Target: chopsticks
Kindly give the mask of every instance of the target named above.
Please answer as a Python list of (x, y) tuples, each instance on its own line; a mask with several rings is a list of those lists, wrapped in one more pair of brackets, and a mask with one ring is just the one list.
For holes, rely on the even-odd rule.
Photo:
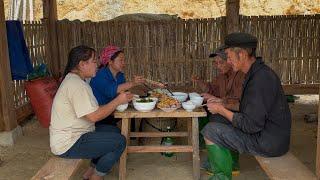
[[(145, 79), (147, 83), (148, 83), (160, 86), (161, 85), (162, 85), (166, 88), (163, 89), (169, 90), (168, 91), (172, 96), (174, 96), (173, 92), (164, 84), (166, 83), (161, 82), (157, 82), (149, 79)], [(149, 89), (151, 88), (149, 87), (148, 87)], [(146, 84), (145, 86), (147, 86)]]
[(169, 93), (173, 96), (174, 96), (173, 92), (168, 88), (165, 89), (168, 90)]
[(168, 90), (169, 93), (173, 96), (174, 96), (173, 92), (168, 88), (168, 84), (166, 83), (160, 82), (165, 85), (165, 89)]
[(153, 89), (144, 83), (142, 84), (148, 89), (152, 91)]

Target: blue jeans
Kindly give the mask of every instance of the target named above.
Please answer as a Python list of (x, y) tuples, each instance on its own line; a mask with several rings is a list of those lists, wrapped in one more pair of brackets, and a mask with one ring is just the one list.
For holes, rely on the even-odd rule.
[(110, 171), (112, 167), (119, 159), (126, 146), (126, 140), (124, 136), (120, 134), (120, 130), (116, 127), (111, 125), (99, 125), (94, 132), (90, 132), (83, 134), (69, 150), (63, 154), (58, 157), (74, 159), (76, 158), (87, 159), (91, 159), (91, 163), (94, 168), (95, 166), (95, 173), (100, 176), (104, 176), (108, 172)]

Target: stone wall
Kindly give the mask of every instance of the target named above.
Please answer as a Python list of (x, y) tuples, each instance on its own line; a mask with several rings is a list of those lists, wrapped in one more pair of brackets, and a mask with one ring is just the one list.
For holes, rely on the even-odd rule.
[[(124, 14), (141, 13), (148, 13), (178, 15), (179, 17), (187, 19), (192, 18), (206, 18), (217, 17), (225, 15), (225, 0), (149, 0), (57, 0), (58, 8), (58, 18), (61, 19), (71, 19), (69, 20), (79, 19), (83, 21), (87, 20), (98, 21), (108, 20)], [(240, 13), (244, 15), (273, 15), (306, 14), (315, 14), (320, 13), (320, 0), (241, 0), (241, 4)], [(35, 13), (36, 19), (40, 19), (42, 16), (42, 0), (35, 0)], [(6, 16), (8, 13), (8, 2), (12, 0), (5, 0)]]

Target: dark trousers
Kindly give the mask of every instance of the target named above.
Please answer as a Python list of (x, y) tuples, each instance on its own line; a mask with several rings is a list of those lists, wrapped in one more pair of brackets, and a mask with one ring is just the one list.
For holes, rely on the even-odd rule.
[(76, 158), (87, 159), (91, 159), (91, 162), (95, 168), (97, 175), (103, 176), (110, 171), (112, 167), (119, 159), (126, 146), (126, 141), (125, 137), (120, 134), (120, 131), (118, 127), (107, 125), (99, 125), (94, 132), (89, 132), (81, 136), (78, 140), (68, 151), (63, 154), (58, 156), (64, 158), (68, 158), (72, 159)]

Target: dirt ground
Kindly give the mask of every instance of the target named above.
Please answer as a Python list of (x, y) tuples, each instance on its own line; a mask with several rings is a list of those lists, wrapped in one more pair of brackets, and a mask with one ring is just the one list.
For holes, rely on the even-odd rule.
[[(32, 118), (23, 124), (23, 136), (19, 137), (15, 145), (11, 147), (0, 147), (0, 180), (23, 180), (30, 179), (52, 155), (49, 149), (49, 142), (48, 129), (41, 128), (36, 119)], [(150, 153), (146, 154), (130, 154), (128, 161), (127, 180), (187, 180), (192, 179), (192, 162), (183, 154), (168, 158), (161, 156), (160, 153)], [(316, 134), (317, 122), (307, 123), (304, 120), (304, 115), (317, 112), (317, 108), (319, 96), (315, 95), (299, 96), (295, 103), (291, 103), (290, 106), (293, 119), (292, 124), (291, 152), (311, 170), (315, 172), (316, 138)], [(239, 176), (232, 178), (235, 180), (258, 180), (269, 179), (254, 158), (248, 155), (241, 155), (240, 160), (241, 168), (241, 172)], [(118, 169), (116, 165), (110, 174), (103, 179), (113, 180), (118, 179)], [(81, 175), (86, 167), (86, 163), (79, 171), (74, 179), (81, 179)], [(208, 177), (205, 172), (201, 171), (201, 179), (207, 179)], [(201, 155), (206, 154), (203, 151)]]

